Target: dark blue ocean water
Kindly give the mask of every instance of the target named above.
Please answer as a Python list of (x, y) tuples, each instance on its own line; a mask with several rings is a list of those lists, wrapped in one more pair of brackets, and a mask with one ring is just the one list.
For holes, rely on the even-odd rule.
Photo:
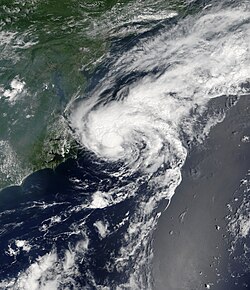
[[(125, 132), (123, 148), (127, 146), (132, 156), (127, 156), (128, 163), (100, 157), (83, 147), (76, 159), (69, 159), (54, 169), (46, 169), (35, 172), (24, 179), (20, 186), (13, 186), (3, 189), (0, 193), (0, 281), (15, 280), (19, 277), (28, 281), (33, 280), (41, 286), (44, 281), (58, 279), (61, 289), (101, 289), (106, 286), (110, 289), (128, 283), (123, 289), (140, 289), (130, 279), (136, 271), (139, 284), (149, 289), (150, 264), (147, 259), (152, 253), (152, 234), (159, 212), (166, 207), (168, 194), (178, 183), (179, 173), (185, 158), (187, 143), (203, 134), (202, 129), (211, 119), (214, 124), (220, 119), (212, 118), (215, 114), (203, 119), (205, 92), (207, 99), (225, 95), (222, 84), (226, 83), (233, 92), (242, 89), (237, 87), (243, 80), (236, 73), (231, 75), (227, 62), (223, 63), (221, 71), (217, 72), (217, 63), (224, 55), (223, 48), (234, 48), (235, 53), (228, 61), (230, 65), (235, 63), (238, 47), (245, 46), (245, 42), (234, 42), (235, 37), (234, 30), (239, 27), (248, 31), (246, 25), (230, 10), (226, 21), (216, 9), (207, 19), (203, 11), (199, 17), (178, 23), (185, 15), (177, 16), (161, 21), (152, 21), (152, 27), (139, 35), (127, 36), (121, 39), (113, 37), (109, 55), (90, 77), (86, 71), (82, 71), (90, 79), (84, 96), (76, 100), (72, 107), (77, 107), (94, 92), (100, 93), (91, 108), (87, 125), (71, 130), (89, 129), (80, 133), (92, 137), (90, 144), (105, 156), (105, 140), (101, 145), (91, 129), (96, 126), (90, 121), (94, 119), (90, 113), (105, 108), (111, 114), (115, 112), (108, 105), (114, 101), (121, 104), (136, 87), (139, 97), (145, 96), (145, 104), (131, 98), (125, 104), (131, 111), (125, 111), (121, 105), (118, 109), (124, 116), (123, 123), (119, 123), (119, 118), (113, 120), (120, 124), (111, 130)], [(61, 79), (59, 71), (54, 77), (58, 85), (57, 94), (64, 100), (65, 94), (61, 87)], [(199, 62), (206, 64), (208, 55), (219, 55), (211, 60), (212, 65), (205, 72)], [(218, 85), (209, 82), (215, 72), (225, 78)], [(56, 257), (56, 262), (51, 263), (41, 260), (49, 253)], [(247, 46), (240, 56), (237, 65), (246, 69), (241, 60), (246, 58)], [(226, 27), (229, 39), (222, 32), (212, 25), (214, 21), (218, 21), (220, 29)], [(212, 39), (216, 44), (217, 37), (221, 42), (221, 50), (217, 50), (217, 46), (209, 43)], [(191, 26), (198, 41), (200, 46), (196, 44), (189, 32)], [(175, 51), (175, 36), (182, 44)], [(128, 123), (131, 130), (129, 135), (124, 128)], [(152, 98), (148, 98), (149, 87), (153, 91)], [(236, 21), (235, 28), (230, 26), (230, 20)], [(173, 80), (177, 82), (170, 91), (167, 84), (171, 87)], [(74, 264), (67, 268), (67, 258)], [(154, 156), (155, 165), (147, 156)], [(102, 80), (106, 86), (98, 91), (98, 86), (102, 87)], [(204, 5), (203, 1), (197, 1), (197, 6)], [(109, 128), (104, 114), (103, 123)], [(210, 34), (210, 25), (216, 32)], [(196, 88), (188, 86), (191, 80)], [(136, 165), (132, 171), (128, 164)], [(35, 272), (31, 265), (38, 265)], [(165, 55), (165, 60), (161, 61), (161, 54)], [(138, 66), (130, 68), (134, 61)], [(189, 74), (186, 82), (186, 76), (185, 69)], [(153, 151), (160, 143), (159, 150)], [(168, 32), (171, 28), (174, 36)], [(128, 58), (119, 58), (127, 54)], [(80, 121), (86, 121), (82, 115)], [(184, 139), (189, 134), (190, 140)], [(141, 116), (142, 124), (137, 116)], [(198, 63), (193, 64), (192, 59)], [(161, 49), (166, 44), (166, 49)]]
[[(1, 248), (7, 250), (10, 244), (14, 244), (15, 240), (27, 240), (32, 247), (28, 253), (22, 251), (16, 256), (9, 256), (5, 251), (1, 251), (0, 280), (17, 276), (20, 271), (26, 268), (40, 256), (44, 255), (56, 247), (57, 252), (59, 257), (63, 258), (65, 250), (71, 245), (75, 245), (82, 237), (81, 231), (74, 233), (74, 229), (81, 229), (80, 224), (84, 221), (83, 230), (87, 232), (90, 243), (90, 249), (80, 265), (81, 274), (78, 278), (81, 285), (85, 285), (85, 276), (87, 269), (93, 273), (97, 281), (101, 284), (106, 280), (122, 281), (124, 275), (126, 279), (126, 273), (121, 274), (117, 272), (109, 273), (103, 268), (108, 262), (112, 263), (112, 256), (113, 260), (121, 246), (122, 237), (127, 227), (126, 223), (116, 231), (115, 228), (124, 218), (128, 211), (133, 216), (133, 208), (136, 207), (137, 202), (131, 198), (109, 208), (99, 209), (83, 208), (79, 210), (72, 210), (90, 201), (92, 193), (99, 190), (105, 192), (114, 187), (119, 187), (119, 181), (107, 174), (107, 166), (110, 166), (109, 171), (117, 170), (118, 164), (111, 166), (97, 160), (92, 155), (85, 152), (75, 160), (69, 159), (54, 170), (46, 169), (33, 173), (24, 180), (21, 186), (12, 186), (1, 191), (0, 206), (1, 217), (0, 222), (1, 233), (0, 238)], [(108, 221), (111, 233), (107, 238), (100, 239), (97, 231), (93, 224), (98, 220), (104, 220)], [(46, 231), (41, 230), (42, 225), (46, 225), (52, 216), (60, 216), (62, 221), (52, 226)], [(146, 184), (142, 184), (140, 189), (145, 193)], [(81, 186), (77, 186), (73, 180), (77, 179)], [(132, 180), (124, 180), (122, 185)]]

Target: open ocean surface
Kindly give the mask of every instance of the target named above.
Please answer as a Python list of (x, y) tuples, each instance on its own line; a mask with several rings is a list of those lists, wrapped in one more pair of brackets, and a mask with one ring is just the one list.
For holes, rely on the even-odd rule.
[[(152, 236), (163, 207), (167, 206), (181, 181), (181, 169), (186, 159), (190, 146), (200, 146), (213, 126), (225, 119), (224, 111), (207, 112), (209, 101), (214, 98), (239, 96), (249, 94), (250, 68), (250, 1), (75, 1), (63, 1), (59, 5), (52, 1), (1, 1), (0, 40), (0, 176), (2, 189), (0, 193), (0, 289), (50, 289), (152, 289), (153, 283), (151, 264), (153, 255)], [(240, 233), (239, 238), (246, 237), (250, 229), (248, 199), (249, 182), (246, 177), (242, 213), (239, 208), (238, 214), (241, 218), (232, 219), (231, 230)], [(72, 146), (77, 153), (75, 158), (64, 159), (71, 154)], [(62, 162), (55, 163), (57, 156)]]

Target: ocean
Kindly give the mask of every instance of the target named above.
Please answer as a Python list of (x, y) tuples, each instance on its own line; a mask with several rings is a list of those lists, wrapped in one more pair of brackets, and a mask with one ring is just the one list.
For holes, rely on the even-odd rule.
[(192, 146), (202, 146), (213, 127), (224, 120), (226, 111), (217, 109), (209, 111), (210, 101), (225, 97), (230, 107), (237, 103), (239, 97), (249, 94), (250, 50), (250, 9), (248, 1), (124, 1), (63, 1), (61, 6), (52, 1), (45, 2), (37, 0), (25, 3), (17, 1), (2, 4), (1, 40), (0, 103), (0, 171), (2, 189), (0, 193), (0, 288), (6, 289), (154, 289), (152, 262), (154, 256), (153, 235), (160, 217), (169, 204), (182, 180), (182, 169)]

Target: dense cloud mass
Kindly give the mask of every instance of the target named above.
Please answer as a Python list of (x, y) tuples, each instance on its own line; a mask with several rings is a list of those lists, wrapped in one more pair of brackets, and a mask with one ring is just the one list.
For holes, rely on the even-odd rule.
[[(66, 244), (62, 252), (57, 251), (57, 240), (54, 241), (52, 250), (41, 256), (14, 278), (4, 279), (0, 284), (7, 289), (83, 289), (79, 280), (79, 273), (84, 269), (85, 289), (151, 289), (152, 281), (150, 264), (152, 257), (151, 236), (160, 215), (157, 209), (161, 201), (166, 199), (170, 200), (181, 181), (181, 170), (188, 153), (185, 138), (192, 142), (201, 140), (208, 134), (211, 127), (223, 119), (223, 115), (216, 114), (207, 118), (197, 131), (197, 120), (205, 113), (209, 100), (222, 96), (241, 95), (247, 93), (250, 71), (250, 7), (246, 5), (224, 7), (211, 5), (197, 13), (180, 18), (177, 13), (169, 12), (154, 20), (163, 21), (161, 26), (143, 33), (127, 42), (123, 39), (114, 43), (110, 53), (100, 66), (105, 73), (101, 73), (97, 70), (93, 77), (99, 80), (90, 87), (83, 99), (82, 95), (69, 106), (69, 122), (75, 137), (82, 147), (100, 167), (112, 186), (101, 186), (100, 176), (90, 183), (86, 178), (81, 180), (77, 177), (71, 179), (78, 188), (95, 188), (88, 196), (78, 200), (78, 206), (65, 202), (64, 210), (48, 218), (41, 223), (39, 230), (45, 237), (54, 226), (60, 227), (60, 222), (69, 221), (68, 229), (63, 234), (68, 237), (76, 234), (79, 240)], [(114, 237), (120, 241), (116, 249), (111, 249), (103, 267), (106, 275), (99, 280), (87, 261), (94, 252), (92, 245), (94, 240), (92, 232), (96, 233), (100, 242)], [(15, 256), (21, 251), (29, 252), (34, 245), (25, 240), (21, 240), (7, 249), (9, 255)], [(127, 211), (116, 221), (110, 213), (121, 204), (128, 202)], [(17, 80), (8, 96), (11, 98), (21, 85)], [(92, 220), (90, 225), (86, 222), (94, 211), (100, 211), (99, 216)], [(70, 217), (85, 211), (87, 216), (78, 220)], [(56, 204), (35, 204), (36, 208), (52, 207)], [(123, 277), (121, 282), (116, 280), (118, 274)]]

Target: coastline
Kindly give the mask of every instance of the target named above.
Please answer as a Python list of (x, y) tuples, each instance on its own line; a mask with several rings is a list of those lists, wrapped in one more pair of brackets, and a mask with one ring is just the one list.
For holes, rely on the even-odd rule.
[[(153, 245), (154, 251), (153, 266), (154, 290), (175, 290), (214, 289), (219, 290), (228, 289), (246, 289), (247, 273), (241, 281), (234, 279), (228, 271), (229, 255), (229, 243), (228, 222), (225, 218), (228, 214), (228, 204), (232, 200), (234, 192), (239, 188), (241, 179), (245, 177), (249, 169), (250, 157), (249, 142), (242, 142), (243, 136), (250, 136), (250, 100), (248, 96), (242, 96), (236, 105), (227, 110), (225, 120), (212, 128), (207, 138), (201, 146), (193, 147), (182, 170), (183, 179), (176, 191), (169, 206), (160, 218), (155, 232)], [(222, 107), (228, 107), (223, 98), (222, 99), (211, 100), (212, 105), (219, 102)]]

